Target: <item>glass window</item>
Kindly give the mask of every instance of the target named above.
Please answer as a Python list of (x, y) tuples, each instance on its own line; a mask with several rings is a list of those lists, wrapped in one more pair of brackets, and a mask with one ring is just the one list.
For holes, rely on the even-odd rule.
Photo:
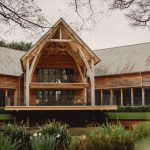
[(56, 79), (55, 81), (55, 69), (49, 69), (49, 82), (55, 83)]
[(113, 104), (117, 104), (115, 105), (119, 106), (121, 105), (121, 90), (119, 89), (114, 89), (113, 92)]
[(48, 82), (48, 69), (43, 69), (43, 82)]
[(42, 82), (49, 82), (56, 83), (60, 83), (65, 82), (63, 83), (68, 82), (73, 82), (74, 74), (74, 70), (72, 69), (37, 69), (37, 81)]
[(150, 105), (150, 88), (146, 88), (144, 89), (145, 91), (145, 105)]
[(103, 105), (110, 105), (110, 90), (103, 90)]
[(140, 88), (134, 88), (133, 91), (133, 105), (137, 106), (138, 105), (142, 105), (142, 89)]
[(101, 91), (99, 90), (95, 90), (95, 104), (97, 105), (101, 105)]
[(131, 106), (131, 89), (123, 89), (123, 105), (126, 106)]

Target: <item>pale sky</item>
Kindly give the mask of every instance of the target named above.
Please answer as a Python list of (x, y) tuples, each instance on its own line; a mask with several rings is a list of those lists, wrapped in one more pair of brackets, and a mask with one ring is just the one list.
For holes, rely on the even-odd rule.
[[(92, 26), (91, 30), (81, 30), (80, 32), (76, 32), (91, 49), (101, 49), (105, 48), (121, 46), (135, 44), (141, 43), (150, 42), (150, 28), (141, 28), (133, 29), (133, 28), (129, 26), (129, 24), (128, 20), (124, 17), (123, 13), (119, 11), (108, 13), (103, 8), (104, 12), (104, 15), (106, 12), (106, 15), (101, 16), (100, 19), (101, 21), (97, 23), (95, 27)], [(60, 17), (63, 17), (66, 21), (72, 28), (76, 29), (78, 23), (79, 26), (80, 20), (79, 22), (80, 19), (76, 13), (72, 10), (72, 8), (67, 5), (70, 0), (38, 0), (38, 5), (42, 10), (43, 14), (47, 17), (52, 24), (56, 22)], [(31, 41), (32, 39), (30, 36), (30, 38), (26, 35), (19, 29), (16, 31), (17, 30), (13, 31), (16, 33), (8, 34), (2, 34), (1, 32), (1, 37), (8, 41)], [(33, 39), (34, 42), (36, 40), (34, 39)]]

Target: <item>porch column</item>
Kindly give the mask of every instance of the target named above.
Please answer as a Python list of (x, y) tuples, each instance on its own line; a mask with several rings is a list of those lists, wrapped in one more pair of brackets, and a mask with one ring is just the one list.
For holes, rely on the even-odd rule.
[(5, 104), (3, 105), (7, 106), (11, 106), (10, 105), (8, 102), (8, 90), (6, 88), (5, 93)]
[(14, 92), (14, 100), (13, 98), (14, 102), (14, 106), (17, 106), (18, 102), (18, 98), (17, 94), (18, 96), (17, 92), (18, 94), (17, 90), (17, 88)]
[(121, 106), (123, 106), (123, 89), (119, 89), (121, 90)]
[(94, 106), (95, 106), (95, 83), (94, 70), (94, 62), (92, 58), (91, 61), (91, 76), (90, 74), (91, 78), (90, 76), (91, 80), (91, 105)]
[(101, 105), (103, 105), (103, 90), (101, 88)]
[(145, 90), (142, 86), (142, 106), (145, 106)]
[(26, 106), (29, 106), (29, 94), (30, 96), (29, 91), (29, 59), (27, 59), (26, 66), (26, 75), (25, 86), (26, 84), (25, 89), (25, 102)]
[(133, 103), (134, 96), (133, 89), (133, 88), (131, 88), (131, 106), (135, 105)]
[(110, 93), (110, 105), (113, 105), (113, 90), (111, 88)]

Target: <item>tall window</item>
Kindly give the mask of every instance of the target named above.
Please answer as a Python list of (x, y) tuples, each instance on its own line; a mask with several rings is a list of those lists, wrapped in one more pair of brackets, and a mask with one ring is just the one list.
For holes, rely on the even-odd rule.
[(126, 106), (131, 106), (131, 89), (123, 89), (123, 105)]
[(135, 106), (140, 105), (142, 105), (142, 89), (140, 88), (134, 88), (133, 91), (134, 95), (133, 100), (134, 102), (133, 103)]
[(113, 100), (117, 106), (120, 106), (121, 104), (121, 90), (119, 89), (114, 89), (113, 92)]
[(37, 100), (40, 101), (38, 104), (43, 105), (69, 105), (73, 104), (74, 96), (74, 91), (70, 90), (56, 90), (46, 91), (42, 90), (44, 91), (39, 90), (38, 92), (37, 90)]
[(145, 91), (145, 105), (150, 105), (150, 88), (149, 87), (144, 89)]
[(72, 69), (37, 69), (37, 81), (40, 82), (45, 82), (58, 83), (73, 82), (74, 80), (74, 70)]

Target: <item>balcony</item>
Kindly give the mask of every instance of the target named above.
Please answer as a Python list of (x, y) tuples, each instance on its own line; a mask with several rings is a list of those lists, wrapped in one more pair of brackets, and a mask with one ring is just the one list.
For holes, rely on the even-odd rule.
[(31, 82), (30, 84), (30, 88), (33, 89), (82, 89), (88, 87), (88, 83), (55, 83), (41, 82)]

